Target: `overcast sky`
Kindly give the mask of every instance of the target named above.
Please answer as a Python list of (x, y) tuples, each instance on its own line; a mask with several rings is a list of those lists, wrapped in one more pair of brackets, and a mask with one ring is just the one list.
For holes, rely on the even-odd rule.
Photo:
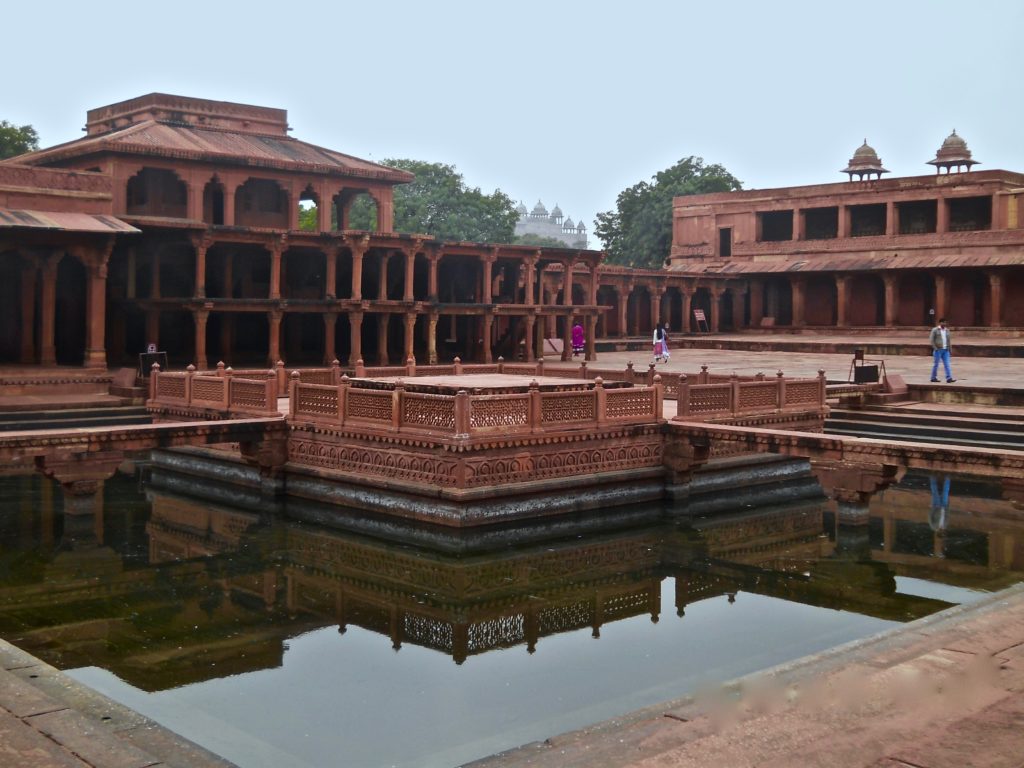
[(894, 176), (931, 173), (927, 162), (954, 127), (986, 169), (1024, 170), (1021, 60), (1024, 4), (1015, 0), (919, 0), (675, 2), (446, 1), (278, 2), (57, 2), (34, 0), (3, 8), (5, 77), (0, 85), (0, 119), (35, 125), (44, 147), (80, 137), (86, 110), (156, 91), (287, 109), (296, 138), (375, 161), (394, 156), (454, 164), (470, 186), (502, 191), (531, 209), (538, 199), (593, 229), (594, 214), (614, 208), (617, 193), (692, 154), (722, 164), (750, 189), (846, 180), (839, 172), (865, 137)]

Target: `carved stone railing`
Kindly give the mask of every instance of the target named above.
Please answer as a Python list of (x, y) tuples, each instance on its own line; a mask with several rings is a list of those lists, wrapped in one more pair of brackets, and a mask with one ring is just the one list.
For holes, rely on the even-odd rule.
[(158, 365), (154, 365), (150, 377), (150, 391), (147, 406), (154, 408), (176, 408), (230, 414), (278, 415), (278, 381), (276, 371), (264, 371), (262, 378), (252, 378), (236, 374), (229, 368), (220, 367), (215, 374), (199, 374), (191, 364), (184, 372), (162, 372)]
[(826, 382), (824, 371), (819, 371), (818, 377), (811, 379), (786, 379), (780, 371), (774, 380), (742, 380), (736, 375), (726, 383), (692, 384), (684, 375), (678, 386), (676, 419), (696, 421), (738, 417), (780, 411), (807, 411), (825, 408)]
[(602, 379), (597, 377), (592, 388), (563, 391), (542, 391), (536, 381), (531, 382), (527, 392), (495, 394), (471, 394), (463, 389), (451, 395), (408, 391), (404, 381), (398, 380), (391, 389), (363, 388), (344, 375), (338, 385), (306, 384), (298, 372), (293, 372), (290, 396), (290, 416), (292, 420), (339, 428), (363, 428), (371, 431), (421, 433), (444, 437), (471, 438), (492, 435), (530, 434), (552, 430), (591, 429), (609, 425), (656, 423), (662, 419), (663, 400), (660, 379), (656, 376), (653, 385), (610, 389), (604, 387)]

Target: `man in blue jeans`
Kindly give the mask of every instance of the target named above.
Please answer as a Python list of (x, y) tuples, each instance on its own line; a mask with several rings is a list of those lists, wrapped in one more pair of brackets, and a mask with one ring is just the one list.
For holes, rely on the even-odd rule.
[(937, 326), (932, 329), (930, 335), (930, 341), (933, 351), (933, 365), (930, 382), (939, 382), (937, 377), (939, 362), (943, 363), (947, 383), (956, 382), (951, 373), (950, 360), (951, 336), (944, 318), (941, 318)]

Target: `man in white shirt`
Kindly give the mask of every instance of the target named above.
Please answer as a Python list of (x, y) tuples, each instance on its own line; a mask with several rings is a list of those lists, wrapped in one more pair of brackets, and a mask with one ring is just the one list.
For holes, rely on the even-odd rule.
[(941, 318), (938, 325), (931, 330), (930, 341), (933, 351), (933, 365), (930, 382), (939, 382), (937, 377), (939, 362), (943, 363), (947, 383), (956, 382), (951, 373), (950, 360), (951, 334), (947, 327), (945, 318)]

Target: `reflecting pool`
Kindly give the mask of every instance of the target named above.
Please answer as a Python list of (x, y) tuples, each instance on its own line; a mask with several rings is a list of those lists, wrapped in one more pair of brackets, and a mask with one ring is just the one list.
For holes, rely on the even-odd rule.
[(660, 508), (638, 509), (464, 534), (352, 516), (332, 528), (293, 521), (323, 518), (327, 511), (268, 506), (180, 478), (119, 475), (105, 484), (93, 514), (65, 514), (61, 489), (39, 476), (0, 477), (0, 636), (244, 768), (350, 766), (451, 766), (687, 694), (738, 676), (872, 634), (1018, 582), (1024, 569), (1024, 516), (992, 486), (967, 479), (911, 475), (873, 498), (862, 524), (838, 526), (831, 503), (816, 500), (734, 512), (686, 522), (669, 520)]

